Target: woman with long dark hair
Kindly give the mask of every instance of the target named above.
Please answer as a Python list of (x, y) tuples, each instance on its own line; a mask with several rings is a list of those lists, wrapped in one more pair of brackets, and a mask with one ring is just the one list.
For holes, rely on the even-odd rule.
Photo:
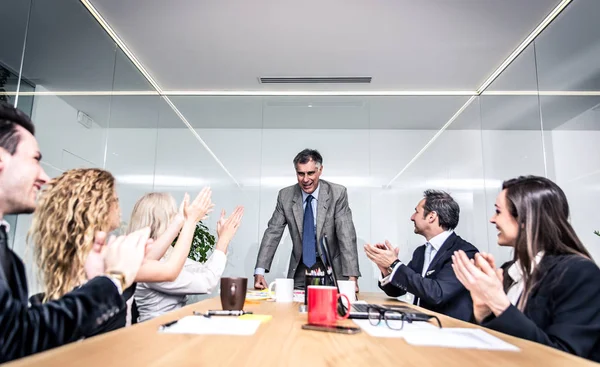
[(470, 261), (462, 251), (453, 255), (453, 268), (459, 280), (471, 293), (475, 321), (484, 326), (501, 332), (547, 345), (595, 361), (600, 361), (600, 270), (577, 236), (569, 221), (569, 206), (564, 192), (552, 181), (544, 177), (528, 176), (505, 181), (495, 204), (496, 212), (490, 220), (498, 229), (498, 245), (514, 247), (514, 260), (496, 270), (493, 256), (484, 253), (478, 254)]

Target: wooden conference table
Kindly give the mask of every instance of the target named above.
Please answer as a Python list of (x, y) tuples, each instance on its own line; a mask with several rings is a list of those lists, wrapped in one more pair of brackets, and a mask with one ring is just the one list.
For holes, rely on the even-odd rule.
[[(215, 297), (183, 308), (150, 321), (15, 361), (11, 366), (55, 366), (74, 365), (90, 367), (97, 366), (175, 366), (196, 365), (219, 366), (382, 366), (442, 366), (446, 367), (491, 366), (567, 366), (571, 367), (597, 364), (542, 345), (488, 330), (492, 334), (520, 348), (521, 352), (507, 352), (410, 346), (401, 338), (374, 338), (363, 332), (351, 335), (302, 330), (301, 325), (306, 323), (307, 315), (298, 312), (299, 303), (287, 304), (263, 301), (255, 303), (247, 303), (245, 310), (260, 314), (270, 314), (274, 317), (268, 322), (261, 325), (254, 336), (231, 336), (164, 334), (157, 332), (158, 326), (191, 314), (195, 311), (204, 311), (221, 308), (219, 297)], [(385, 297), (384, 293), (360, 293), (359, 298), (371, 303), (392, 303), (398, 301)], [(442, 315), (438, 315), (444, 327), (478, 327)], [(341, 323), (352, 325), (352, 321), (346, 320)]]

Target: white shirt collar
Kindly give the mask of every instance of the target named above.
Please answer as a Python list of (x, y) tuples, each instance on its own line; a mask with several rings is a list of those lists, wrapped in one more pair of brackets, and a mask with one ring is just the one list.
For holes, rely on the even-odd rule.
[(444, 243), (453, 232), (453, 230), (449, 230), (441, 233), (435, 236), (428, 241), (437, 252), (441, 248)]
[(6, 231), (7, 233), (10, 232), (10, 225), (6, 220), (2, 219), (0, 219), (0, 226), (4, 226), (6, 227)]
[(303, 201), (303, 203), (306, 202), (308, 195), (312, 195), (314, 199), (314, 200), (318, 201), (318, 197), (320, 188), (320, 182), (317, 187), (313, 193), (312, 194), (308, 194), (301, 189)]
[[(521, 269), (519, 260), (516, 260), (508, 269), (508, 274), (512, 280), (516, 283), (520, 282), (523, 276)], [(544, 253), (545, 252), (541, 251), (536, 256), (534, 260), (534, 261), (536, 263), (532, 264), (532, 271), (534, 267), (538, 265), (543, 257)]]

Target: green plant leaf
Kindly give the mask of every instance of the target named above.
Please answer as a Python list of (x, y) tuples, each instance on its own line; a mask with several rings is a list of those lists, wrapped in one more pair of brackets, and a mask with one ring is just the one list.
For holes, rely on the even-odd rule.
[[(215, 241), (215, 236), (211, 234), (207, 226), (200, 221), (196, 225), (194, 234), (188, 257), (192, 260), (203, 263), (207, 261), (208, 258), (214, 249), (216, 240)], [(178, 235), (173, 242), (172, 247), (176, 244), (178, 237)]]

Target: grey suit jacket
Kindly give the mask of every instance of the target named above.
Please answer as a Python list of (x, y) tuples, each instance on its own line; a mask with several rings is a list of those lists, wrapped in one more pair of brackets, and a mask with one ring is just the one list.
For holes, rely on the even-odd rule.
[[(339, 277), (360, 276), (358, 259), (356, 231), (353, 224), (351, 210), (348, 205), (347, 191), (344, 186), (320, 180), (320, 185), (317, 212), (317, 239), (327, 236), (333, 264)], [(302, 239), (304, 210), (300, 185), (296, 184), (279, 190), (276, 207), (263, 237), (259, 251), (255, 268), (264, 268), (268, 273), (286, 225), (288, 226), (293, 245), (292, 253), (288, 270), (288, 278), (293, 278), (302, 257)]]

